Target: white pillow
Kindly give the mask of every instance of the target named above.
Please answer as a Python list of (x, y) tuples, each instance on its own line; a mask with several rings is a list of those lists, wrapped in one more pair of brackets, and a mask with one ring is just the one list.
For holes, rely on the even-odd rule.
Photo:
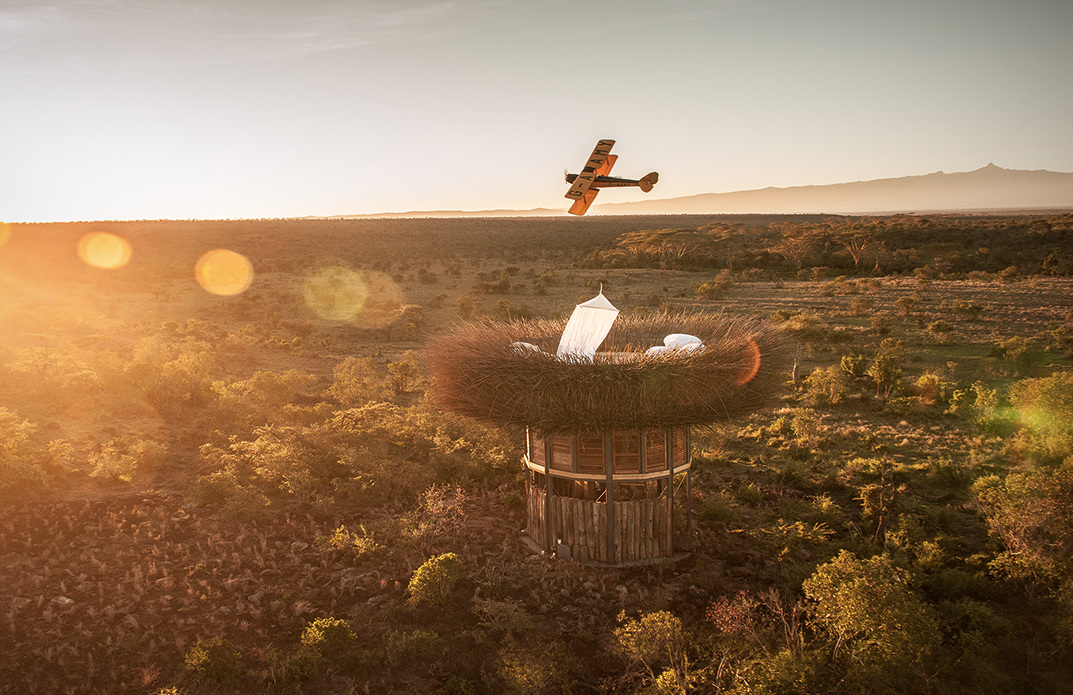
[(522, 342), (514, 342), (510, 345), (513, 351), (523, 354), (530, 352), (540, 353), (543, 351), (537, 346), (527, 342)]
[(677, 333), (668, 335), (664, 339), (664, 345), (669, 348), (680, 348), (692, 344), (700, 344), (702, 341), (698, 337), (686, 334)]

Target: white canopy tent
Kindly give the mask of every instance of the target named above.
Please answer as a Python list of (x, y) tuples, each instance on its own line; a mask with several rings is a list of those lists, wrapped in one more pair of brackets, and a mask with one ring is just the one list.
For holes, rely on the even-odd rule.
[(618, 315), (619, 311), (604, 296), (601, 291), (598, 296), (581, 304), (577, 305), (564, 331), (556, 353), (557, 357), (580, 357), (591, 361), (600, 345), (606, 337)]

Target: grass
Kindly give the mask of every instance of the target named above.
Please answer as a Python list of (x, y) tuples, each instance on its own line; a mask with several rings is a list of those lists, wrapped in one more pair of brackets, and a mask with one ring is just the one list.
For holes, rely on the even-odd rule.
[[(948, 692), (1068, 692), (1070, 660), (1050, 585), (1011, 580), (991, 566), (1001, 548), (974, 502), (973, 481), (1028, 465), (1011, 442), (1005, 397), (1013, 383), (1073, 368), (1069, 355), (1046, 349), (1040, 334), (1071, 322), (1073, 282), (1067, 277), (977, 281), (938, 273), (926, 286), (907, 274), (851, 283), (832, 272), (813, 281), (738, 272), (724, 297), (702, 300), (692, 288), (715, 278), (716, 270), (578, 267), (580, 257), (638, 228), (709, 224), (709, 218), (598, 218), (578, 221), (207, 222), (16, 226), (0, 255), (5, 292), (0, 301), (0, 404), (26, 480), (35, 481), (0, 508), (1, 682), (18, 691), (204, 692), (282, 689), (311, 692), (483, 692), (524, 686), (533, 643), (563, 657), (552, 678), (559, 689), (629, 691), (646, 677), (611, 650), (622, 610), (640, 626), (644, 614), (668, 609), (681, 618), (693, 665), (703, 670), (702, 654), (726, 656), (726, 677), (785, 649), (759, 617), (803, 598), (802, 583), (842, 551), (891, 557), (915, 596), (939, 613), (949, 639), (933, 669), (933, 689)], [(652, 324), (656, 342), (699, 311), (798, 330), (796, 385), (785, 370), (772, 403), (694, 432), (693, 534), (680, 539), (689, 559), (661, 568), (603, 570), (538, 560), (517, 542), (525, 511), (518, 431), (491, 432), (432, 407), (424, 348), (433, 338), (455, 335), (461, 296), (474, 300), (478, 319), (494, 318), (498, 301), (529, 310), (535, 324), (560, 328), (577, 302), (593, 297), (601, 283), (626, 326)], [(356, 321), (323, 319), (304, 300), (303, 285), (320, 270), (337, 264), (376, 275), (380, 282)], [(898, 354), (901, 371), (889, 397), (881, 398), (867, 376), (848, 379), (837, 403), (815, 399), (805, 378), (814, 369), (840, 366), (842, 355), (861, 355), (868, 367), (880, 353)], [(209, 295), (192, 282), (192, 265), (203, 250), (226, 246), (249, 256), (256, 271), (250, 290), (236, 298)], [(69, 253), (80, 234), (100, 227), (127, 237), (135, 247), (131, 265), (114, 272), (87, 268)], [(300, 669), (303, 630), (328, 617), (359, 627), (343, 658)], [(443, 603), (410, 603), (406, 588), (425, 561), (452, 552), (463, 564)], [(242, 655), (223, 683), (202, 682), (182, 664), (191, 647), (224, 639)], [(711, 603), (758, 600), (774, 587), (782, 597), (737, 626), (751, 636), (737, 644), (704, 619)], [(134, 462), (132, 475), (92, 476), (110, 445), (130, 454), (138, 442), (154, 443), (152, 466)], [(810, 641), (800, 660), (848, 678), (820, 623), (799, 625)], [(951, 393), (978, 383), (998, 399), (992, 414), (951, 413)], [(995, 355), (994, 345), (1014, 338), (1033, 341), (1037, 359), (1023, 364)], [(929, 399), (911, 388), (926, 371), (939, 375), (940, 393)], [(508, 294), (477, 294), (481, 282), (509, 277)], [(956, 313), (957, 301), (982, 307), (975, 319)], [(358, 376), (335, 368), (349, 358), (363, 360)], [(907, 317), (895, 303), (914, 294), (919, 300)], [(450, 505), (430, 506), (433, 493), (450, 489)], [(942, 319), (954, 329), (938, 335), (926, 327)], [(889, 318), (885, 333), (874, 329), (873, 316)], [(472, 349), (490, 350), (488, 333)], [(505, 624), (525, 626), (523, 640)]]

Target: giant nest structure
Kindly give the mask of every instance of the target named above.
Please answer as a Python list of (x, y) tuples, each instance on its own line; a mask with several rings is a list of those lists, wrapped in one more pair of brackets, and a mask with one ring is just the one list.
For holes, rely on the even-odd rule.
[[(786, 379), (789, 350), (781, 334), (764, 322), (721, 314), (666, 315), (622, 318), (602, 294), (576, 308), (569, 321), (492, 321), (465, 325), (431, 343), (427, 362), (433, 379), (432, 396), (442, 408), (498, 426), (526, 428), (527, 522), (523, 538), (535, 552), (582, 563), (616, 566), (662, 562), (679, 557), (682, 539), (692, 537), (690, 430), (754, 410), (768, 400)], [(676, 518), (685, 517), (685, 536)], [(684, 507), (684, 515), (675, 515), (674, 506)]]
[[(619, 317), (594, 356), (556, 355), (556, 346), (564, 329), (565, 321), (491, 321), (464, 325), (430, 344), (428, 362), (434, 385), (433, 396), (441, 408), (500, 426), (526, 426), (544, 432), (703, 426), (751, 411), (765, 403), (786, 380), (790, 353), (784, 335), (767, 323), (735, 315), (699, 314)], [(699, 338), (701, 345), (655, 351), (668, 336), (684, 334)]]

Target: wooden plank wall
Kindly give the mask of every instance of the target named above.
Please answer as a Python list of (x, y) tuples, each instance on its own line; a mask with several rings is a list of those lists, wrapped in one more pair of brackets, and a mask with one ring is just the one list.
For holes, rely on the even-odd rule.
[[(570, 548), (571, 557), (578, 562), (622, 563), (669, 557), (673, 530), (669, 499), (665, 497), (613, 502), (611, 523), (615, 526), (615, 548), (610, 556), (607, 547), (606, 503), (554, 496), (551, 505), (553, 537)], [(528, 534), (539, 543), (545, 536), (545, 493), (543, 489), (531, 485), (528, 497)], [(557, 548), (545, 549), (551, 552)]]

